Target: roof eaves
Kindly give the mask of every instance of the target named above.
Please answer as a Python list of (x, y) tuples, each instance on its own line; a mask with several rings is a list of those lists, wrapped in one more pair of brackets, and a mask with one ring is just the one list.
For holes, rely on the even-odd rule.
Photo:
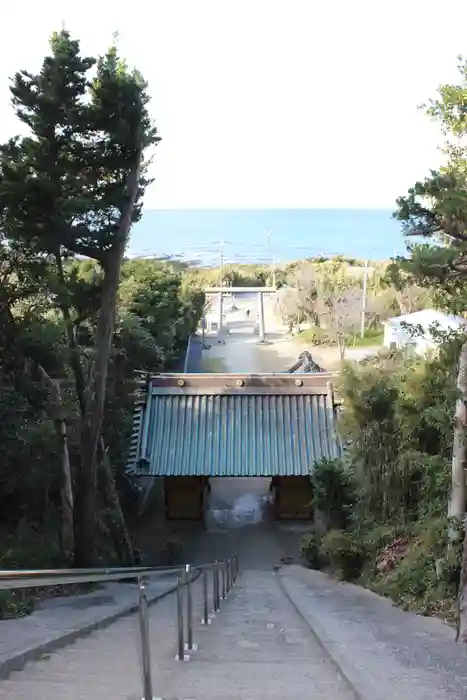
[(338, 375), (334, 373), (324, 373), (304, 373), (299, 376), (286, 374), (161, 374), (152, 376), (150, 381), (151, 393), (156, 394), (185, 394), (189, 395), (210, 394), (249, 394), (262, 395), (275, 394), (279, 395), (286, 394), (328, 394), (329, 386), (333, 385)]

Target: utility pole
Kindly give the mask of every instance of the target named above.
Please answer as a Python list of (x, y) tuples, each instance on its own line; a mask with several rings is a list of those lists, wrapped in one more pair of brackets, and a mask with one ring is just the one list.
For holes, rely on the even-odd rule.
[(365, 319), (366, 313), (367, 293), (368, 271), (368, 260), (366, 260), (364, 269), (363, 292), (361, 311), (361, 337), (363, 340), (365, 333)]
[(268, 257), (271, 261), (272, 275), (272, 286), (275, 287), (275, 256), (272, 254), (271, 241), (272, 230), (269, 230), (266, 232), (267, 238)]
[(224, 241), (221, 241), (220, 244), (220, 286), (222, 289), (223, 285), (223, 276), (224, 256)]

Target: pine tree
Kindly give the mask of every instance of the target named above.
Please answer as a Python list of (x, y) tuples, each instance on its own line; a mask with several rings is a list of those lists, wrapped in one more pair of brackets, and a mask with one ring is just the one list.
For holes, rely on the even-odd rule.
[[(419, 284), (433, 288), (435, 300), (455, 313), (465, 312), (467, 301), (466, 287), (467, 277), (467, 64), (460, 56), (459, 67), (460, 80), (458, 84), (440, 86), (438, 98), (428, 103), (427, 112), (438, 123), (445, 138), (445, 164), (437, 171), (433, 170), (425, 180), (414, 185), (405, 197), (399, 198), (396, 216), (404, 225), (406, 234), (410, 236), (424, 236), (430, 244), (411, 246), (411, 257), (407, 260), (399, 260), (399, 266)], [(467, 402), (467, 340), (464, 341), (459, 357), (457, 385), (458, 397), (455, 408), (452, 465), (452, 481), (449, 515), (459, 523), (465, 523), (466, 503)], [(467, 532), (466, 528), (462, 569), (459, 593), (459, 621), (458, 638), (467, 644)]]
[[(113, 479), (101, 438), (108, 366), (111, 350), (121, 265), (131, 226), (140, 216), (142, 196), (147, 184), (142, 154), (159, 139), (147, 111), (148, 98), (144, 81), (138, 72), (130, 71), (113, 46), (99, 59), (81, 56), (79, 42), (64, 30), (51, 37), (51, 55), (44, 59), (40, 73), (36, 75), (22, 71), (15, 76), (11, 89), (14, 108), (19, 119), (29, 130), (27, 136), (14, 138), (0, 148), (0, 206), (3, 229), (11, 251), (26, 251), (41, 263), (38, 273), (51, 289), (64, 320), (81, 416), (81, 460), (76, 497), (75, 565), (93, 566), (95, 559), (95, 535), (97, 468), (99, 459), (104, 463), (108, 479)], [(97, 284), (96, 344), (87, 379), (76, 335), (76, 320), (89, 291), (95, 294)], [(90, 290), (77, 287), (67, 270), (67, 261), (77, 255), (94, 259), (99, 263), (101, 274)]]

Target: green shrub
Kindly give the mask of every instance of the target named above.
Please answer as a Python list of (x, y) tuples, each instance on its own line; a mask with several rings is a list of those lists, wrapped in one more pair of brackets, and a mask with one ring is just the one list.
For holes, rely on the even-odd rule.
[(31, 613), (34, 607), (34, 601), (29, 592), (25, 590), (9, 591), (0, 591), (0, 620), (21, 617), (25, 616)]
[(404, 550), (396, 556), (389, 555), (403, 537), (399, 537), (380, 551), (371, 587), (378, 593), (388, 596), (405, 609), (409, 609), (425, 615), (441, 614), (449, 619), (455, 619), (455, 606), (460, 570), (462, 539), (452, 542), (448, 531), (453, 525), (444, 517), (433, 520), (428, 519), (419, 523), (406, 532), (406, 542)]
[(382, 524), (363, 531), (362, 529), (359, 533), (359, 536), (363, 544), (368, 556), (376, 557), (378, 552), (395, 540), (396, 538), (401, 537), (407, 534), (407, 527), (402, 525), (397, 526), (386, 524)]
[(314, 529), (303, 535), (300, 541), (300, 553), (307, 563), (310, 568), (317, 569), (322, 568), (325, 562), (320, 554), (321, 536), (317, 530)]
[[(60, 567), (67, 564), (60, 551), (57, 533), (50, 532), (38, 533), (24, 521), (20, 521), (15, 534), (3, 534), (0, 550), (0, 569), (39, 569)], [(34, 594), (37, 589), (21, 589), (13, 591), (0, 591), (0, 619), (21, 617), (31, 613), (34, 608)]]
[(332, 569), (344, 580), (352, 581), (358, 578), (362, 571), (365, 561), (365, 549), (355, 533), (337, 529), (333, 529), (323, 536), (320, 548), (320, 555), (328, 561)]
[(14, 534), (3, 534), (0, 550), (0, 569), (42, 569), (66, 566), (67, 562), (60, 549), (58, 534), (49, 530), (42, 532), (36, 531), (25, 522), (21, 520)]
[(330, 460), (325, 459), (316, 464), (312, 477), (313, 491), (313, 503), (314, 509), (324, 520), (325, 529), (345, 529), (349, 527), (356, 498), (354, 482), (350, 473), (344, 466), (340, 459)]

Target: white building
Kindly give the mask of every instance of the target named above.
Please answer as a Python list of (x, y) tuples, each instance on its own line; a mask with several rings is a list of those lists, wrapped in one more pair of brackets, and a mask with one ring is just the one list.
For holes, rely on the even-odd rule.
[(419, 354), (424, 354), (428, 351), (435, 348), (437, 344), (432, 333), (455, 331), (461, 332), (466, 329), (467, 320), (461, 317), (447, 314), (430, 309), (420, 311), (388, 319), (384, 324), (384, 346), (388, 348), (398, 348), (410, 346)]

